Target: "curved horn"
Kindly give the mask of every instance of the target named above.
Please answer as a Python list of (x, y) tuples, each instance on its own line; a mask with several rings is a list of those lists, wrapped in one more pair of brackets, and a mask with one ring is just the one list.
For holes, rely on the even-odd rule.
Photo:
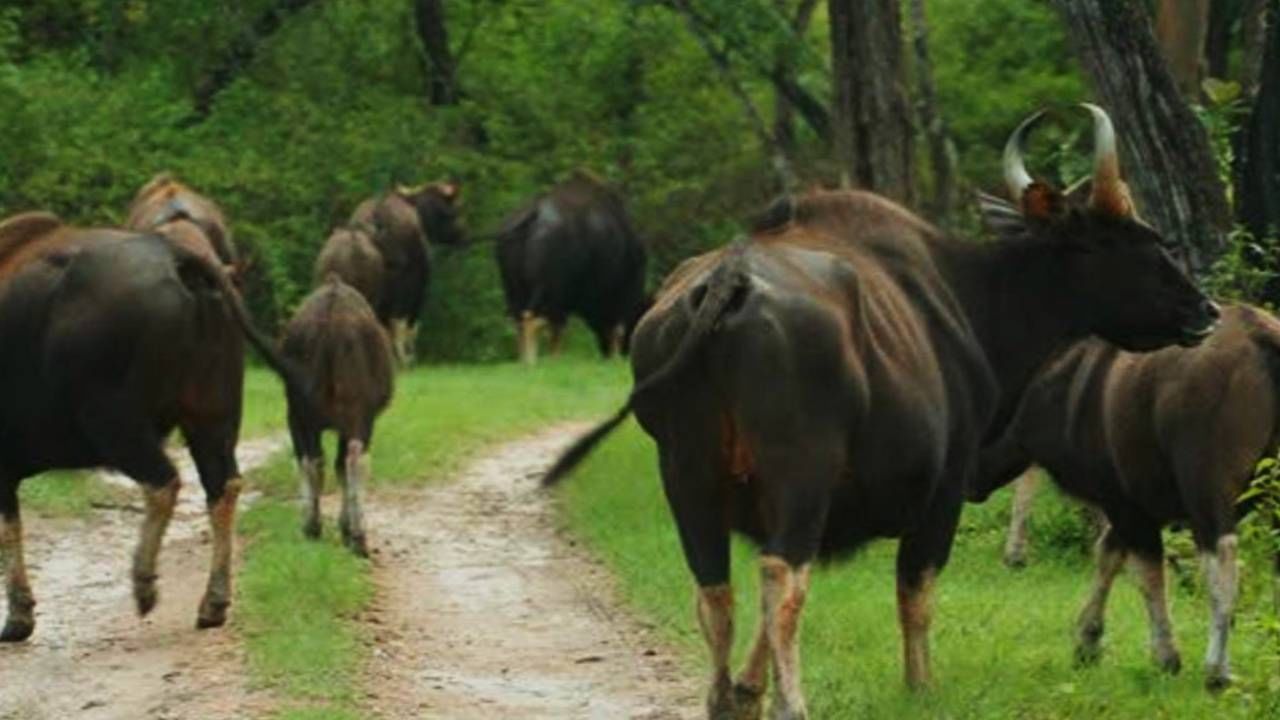
[(1090, 206), (1099, 209), (1127, 212), (1131, 205), (1128, 199), (1128, 192), (1120, 176), (1119, 162), (1115, 129), (1109, 115), (1100, 107), (1091, 103), (1080, 103), (1080, 107), (1088, 111), (1092, 117), (1094, 125), (1094, 167), (1092, 191), (1090, 197)]
[(1024, 191), (1032, 182), (1032, 178), (1026, 168), (1022, 156), (1026, 136), (1030, 129), (1044, 117), (1046, 111), (1042, 109), (1027, 118), (1014, 130), (1006, 144), (1003, 155), (1003, 174), (1012, 199), (1016, 202), (1020, 202)]

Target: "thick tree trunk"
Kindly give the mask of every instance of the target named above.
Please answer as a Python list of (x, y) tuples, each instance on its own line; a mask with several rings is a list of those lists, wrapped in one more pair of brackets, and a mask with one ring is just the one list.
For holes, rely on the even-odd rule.
[(1246, 0), (1220, 0), (1211, 4), (1204, 46), (1204, 70), (1209, 78), (1227, 79), (1230, 73), (1229, 62), (1233, 26), (1241, 14), (1242, 6), (1248, 4)]
[(892, 0), (828, 0), (833, 73), (834, 134), (837, 157), (843, 168), (845, 181), (909, 204), (913, 202), (913, 125), (905, 87), (899, 1)]
[(195, 123), (207, 117), (218, 94), (232, 83), (252, 62), (262, 44), (282, 26), (286, 18), (313, 4), (316, 0), (281, 0), (264, 11), (243, 33), (239, 34), (202, 75), (195, 88), (194, 97)]
[(943, 119), (938, 111), (931, 61), (928, 48), (928, 31), (924, 0), (910, 0), (911, 25), (913, 34), (917, 94), (916, 103), (917, 115), (927, 141), (933, 178), (933, 192), (926, 206), (926, 214), (938, 222), (950, 216), (954, 205), (955, 187), (953, 156), (950, 151), (948, 133)]
[(1159, 0), (1157, 5), (1156, 36), (1175, 81), (1185, 97), (1196, 98), (1199, 93), (1199, 86), (1202, 75), (1202, 63), (1209, 22), (1209, 0)]
[(1280, 0), (1271, 0), (1266, 19), (1266, 39), (1257, 94), (1238, 149), (1239, 156), (1237, 186), (1238, 219), (1256, 238), (1280, 236)]
[(1147, 12), (1139, 0), (1052, 0), (1068, 27), (1070, 39), (1100, 101), (1112, 115), (1117, 127), (1126, 178), (1134, 190), (1140, 213), (1160, 231), (1172, 248), (1193, 271), (1204, 271), (1222, 250), (1231, 217), (1207, 134), (1179, 92), (1156, 43)]
[(1262, 68), (1261, 63), (1266, 37), (1268, 10), (1273, 4), (1274, 0), (1244, 0), (1245, 6), (1242, 12), (1241, 25), (1241, 61), (1238, 76), (1245, 96), (1252, 96), (1255, 91)]
[(456, 104), (458, 97), (456, 82), (456, 65), (449, 43), (443, 0), (414, 0), (414, 14), (416, 30), (424, 52), (424, 72), (427, 82), (427, 96), (433, 106), (444, 106)]

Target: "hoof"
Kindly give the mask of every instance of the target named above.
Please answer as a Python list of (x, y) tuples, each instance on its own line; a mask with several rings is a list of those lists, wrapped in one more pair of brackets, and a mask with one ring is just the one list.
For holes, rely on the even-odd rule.
[(734, 711), (731, 717), (735, 720), (761, 720), (763, 713), (763, 701), (764, 693), (763, 689), (750, 687), (736, 682), (733, 688), (733, 694)]
[(1017, 554), (1008, 554), (1003, 557), (1003, 561), (1007, 568), (1014, 570), (1021, 570), (1025, 568), (1027, 564), (1026, 555), (1019, 553)]
[(363, 533), (352, 535), (344, 533), (343, 541), (345, 546), (354, 554), (362, 558), (368, 558), (369, 556), (366, 539)]
[(1175, 675), (1179, 674), (1182, 668), (1182, 663), (1180, 655), (1177, 651), (1175, 651), (1163, 656), (1157, 656), (1156, 661), (1157, 665), (1162, 671), (1171, 675)]
[(144, 617), (152, 611), (156, 605), (158, 600), (158, 592), (154, 580), (149, 581), (135, 581), (134, 594), (137, 609), (140, 616)]
[(1233, 684), (1234, 680), (1230, 673), (1224, 673), (1212, 672), (1206, 677), (1205, 684), (1205, 688), (1210, 692), (1216, 694), (1225, 690)]
[(1090, 667), (1096, 665), (1099, 661), (1102, 654), (1100, 643), (1078, 643), (1074, 651), (1074, 665), (1079, 668), (1084, 667)]
[(304, 523), (303, 530), (303, 534), (306, 538), (314, 540), (322, 537), (322, 523), (318, 521)]
[(229, 604), (226, 600), (216, 601), (210, 600), (206, 597), (202, 602), (198, 612), (196, 624), (196, 629), (207, 629), (221, 627), (225, 624)]
[(20, 619), (10, 618), (0, 632), (0, 642), (19, 642), (24, 641), (30, 637), (34, 630), (34, 620), (27, 618)]

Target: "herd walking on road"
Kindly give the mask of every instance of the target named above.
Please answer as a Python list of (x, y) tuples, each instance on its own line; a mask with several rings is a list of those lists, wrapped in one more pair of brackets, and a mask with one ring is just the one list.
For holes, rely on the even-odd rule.
[[(712, 659), (705, 713), (714, 720), (761, 718), (768, 694), (774, 718), (806, 718), (798, 633), (815, 561), (846, 556), (876, 538), (898, 538), (896, 582), (906, 684), (915, 690), (932, 684), (929, 642), (934, 600), (965, 502), (981, 502), (1035, 464), (1048, 469), (1059, 487), (1105, 515), (1093, 586), (1078, 621), (1074, 652), (1081, 663), (1097, 661), (1108, 591), (1127, 558), (1133, 558), (1150, 619), (1152, 657), (1170, 673), (1182, 667), (1166, 602), (1161, 528), (1185, 523), (1204, 559), (1212, 615), (1204, 682), (1215, 691), (1231, 682), (1228, 642), (1237, 587), (1239, 501), (1259, 460), (1273, 453), (1280, 439), (1280, 324), (1263, 309), (1237, 303), (1220, 308), (1168, 257), (1158, 233), (1140, 219), (1120, 171), (1115, 128), (1103, 108), (1084, 103), (1075, 109), (1093, 124), (1094, 158), (1089, 182), (1065, 191), (1030, 176), (1022, 159), (1027, 137), (1046, 115), (1037, 111), (1014, 130), (1003, 153), (1008, 200), (983, 195), (980, 209), (994, 237), (983, 243), (954, 237), (886, 198), (854, 190), (816, 190), (780, 198), (753, 220), (748, 233), (679, 265), (652, 294), (646, 290), (646, 249), (616, 188), (580, 170), (513, 212), (494, 237), (494, 253), (521, 361), (536, 362), (540, 329), (548, 328), (553, 353), (571, 314), (583, 318), (603, 355), (629, 353), (636, 384), (617, 413), (583, 435), (546, 471), (545, 484), (560, 482), (632, 413), (657, 445), (661, 481), (697, 594), (696, 619)], [(156, 562), (181, 484), (164, 442), (176, 428), (186, 442), (205, 492), (212, 543), (207, 588), (197, 610), (197, 628), (223, 626), (230, 605), (236, 500), (244, 485), (236, 460), (247, 342), (285, 383), (290, 434), (302, 481), (302, 532), (318, 538), (325, 469), (321, 432), (337, 432), (341, 539), (357, 556), (369, 553), (360, 489), (368, 484), (377, 419), (392, 401), (396, 369), (411, 364), (431, 273), (431, 247), (467, 245), (456, 181), (394, 188), (364, 202), (327, 238), (315, 261), (314, 286), (275, 341), (257, 329), (240, 295), (244, 263), (219, 205), (171, 175), (160, 174), (138, 191), (124, 228), (74, 228), (49, 213), (25, 212), (0, 222), (0, 541), (8, 602), (0, 641), (24, 641), (35, 631), (35, 597), (24, 564), (18, 484), (50, 468), (110, 467), (138, 481), (146, 501), (131, 576), (138, 613), (146, 615), (158, 601)], [(732, 672), (734, 589), (729, 579), (731, 536), (736, 532), (758, 544), (762, 611), (743, 667)]]

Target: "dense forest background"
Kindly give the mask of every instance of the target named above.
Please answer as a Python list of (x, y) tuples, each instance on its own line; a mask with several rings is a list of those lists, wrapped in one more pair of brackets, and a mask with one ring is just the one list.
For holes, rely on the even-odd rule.
[[(510, 358), (512, 345), (489, 243), (484, 242), (506, 214), (574, 168), (589, 168), (623, 190), (651, 252), (654, 283), (682, 257), (732, 238), (745, 218), (779, 191), (842, 181), (887, 191), (958, 234), (981, 237), (969, 199), (974, 188), (1000, 192), (999, 157), (1005, 137), (1022, 116), (1043, 105), (1063, 105), (1107, 94), (1106, 79), (1088, 62), (1105, 56), (1088, 41), (1107, 42), (1105, 21), (1085, 16), (1092, 4), (1009, 0), (874, 0), (864, 3), (785, 0), (44, 0), (0, 5), (0, 215), (45, 208), (80, 224), (118, 224), (137, 188), (158, 171), (172, 171), (225, 206), (241, 249), (254, 259), (246, 293), (263, 325), (276, 324), (308, 290), (313, 258), (332, 227), (344, 220), (358, 202), (395, 184), (451, 178), (462, 183), (464, 221), (477, 241), (464, 251), (434, 250), (435, 273), (420, 339), (423, 356), (439, 361)], [(1197, 121), (1191, 141), (1213, 143), (1220, 180), (1231, 186), (1258, 92), (1267, 0), (1165, 1), (1097, 11), (1120, 23), (1131, 10), (1141, 23), (1120, 30), (1157, 38), (1170, 61), (1167, 68)], [(1062, 181), (1085, 172), (1089, 145), (1080, 128), (1044, 133), (1032, 166)], [(1243, 245), (1253, 260), (1232, 255), (1230, 221), (1221, 211), (1239, 195), (1184, 176), (1204, 195), (1213, 231), (1193, 263), (1203, 270), (1224, 255), (1256, 263), (1255, 237)], [(1179, 43), (1192, 45), (1190, 65), (1174, 61)], [(1071, 23), (1096, 23), (1100, 40)], [(1127, 132), (1123, 108), (1116, 123)]]

